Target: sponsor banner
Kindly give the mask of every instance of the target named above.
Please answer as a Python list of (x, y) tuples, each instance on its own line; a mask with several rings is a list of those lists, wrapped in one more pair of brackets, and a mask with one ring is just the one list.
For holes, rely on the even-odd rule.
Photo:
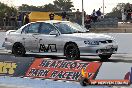
[(84, 69), (88, 72), (89, 76), (89, 79), (93, 79), (95, 78), (99, 68), (100, 68), (100, 67), (102, 63), (100, 62), (90, 62), (78, 61), (62, 60), (53, 60), (49, 59), (39, 58), (40, 59), (35, 59), (35, 60), (31, 66), (30, 67), (26, 74), (26, 77), (38, 78), (42, 78), (46, 79), (46, 78), (50, 79), (59, 80), (64, 80), (75, 81), (79, 81), (79, 80), (81, 76), (81, 70)]
[(9, 55), (0, 55), (0, 76), (13, 76), (17, 77), (21, 76), (25, 76), (26, 71), (27, 71), (30, 66), (31, 63), (33, 62), (34, 58), (30, 57), (17, 57)]

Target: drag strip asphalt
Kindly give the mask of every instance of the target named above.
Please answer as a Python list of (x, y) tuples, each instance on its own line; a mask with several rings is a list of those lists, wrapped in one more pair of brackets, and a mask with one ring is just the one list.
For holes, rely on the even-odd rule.
[[(132, 54), (113, 54), (109, 60), (102, 60), (97, 56), (84, 56), (79, 59), (80, 60), (94, 62), (92, 61), (96, 62), (94, 61), (107, 62), (111, 62), (116, 63), (120, 62), (127, 63), (132, 63)], [(30, 57), (43, 58), (49, 58), (52, 59), (50, 58), (55, 59), (67, 59), (65, 57), (61, 56), (50, 56), (36, 55), (29, 54), (24, 57)], [(9, 53), (5, 50), (3, 49), (4, 50), (0, 50), (0, 55), (13, 56), (13, 54)]]

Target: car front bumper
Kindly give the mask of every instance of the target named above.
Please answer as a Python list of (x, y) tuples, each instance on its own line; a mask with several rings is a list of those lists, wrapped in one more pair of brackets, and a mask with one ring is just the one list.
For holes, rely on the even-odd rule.
[(91, 46), (87, 46), (79, 47), (80, 53), (81, 56), (94, 55), (101, 55), (99, 54), (105, 55), (112, 54), (116, 53), (118, 49), (118, 45), (116, 44), (104, 44), (106, 45), (101, 45)]

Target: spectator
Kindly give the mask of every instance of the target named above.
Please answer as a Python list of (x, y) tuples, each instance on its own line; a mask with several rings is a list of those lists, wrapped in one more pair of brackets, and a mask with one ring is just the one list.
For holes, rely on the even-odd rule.
[(67, 13), (65, 11), (61, 13), (62, 19), (62, 21), (65, 21), (67, 16)]
[(127, 11), (127, 20), (130, 21), (131, 19), (131, 13), (132, 11), (130, 7), (129, 7)]
[(5, 22), (5, 26), (9, 26), (9, 17), (7, 13), (5, 13), (4, 22)]
[(10, 25), (12, 26), (16, 26), (16, 17), (14, 13), (15, 12), (12, 12), (10, 18)]
[(22, 14), (20, 13), (18, 13), (17, 20), (17, 25), (19, 29), (22, 25)]
[(127, 13), (126, 10), (124, 8), (120, 11), (122, 12), (122, 17), (123, 25), (125, 23), (126, 19), (127, 15), (126, 17)]
[(77, 23), (81, 25), (81, 13), (78, 8), (77, 11), (75, 13), (75, 17), (76, 23)]
[(91, 15), (92, 17), (92, 21), (95, 22), (97, 21), (97, 15), (95, 9), (94, 9)]
[(50, 13), (49, 16), (50, 20), (54, 20), (54, 15), (55, 17), (54, 13)]
[(96, 12), (98, 20), (102, 19), (101, 18), (101, 12), (99, 7), (99, 10)]
[(29, 15), (27, 13), (24, 20), (24, 25), (29, 23), (30, 22), (29, 17)]
[(84, 22), (86, 30), (87, 29), (91, 28), (91, 18), (89, 14), (87, 17), (86, 15), (86, 20)]

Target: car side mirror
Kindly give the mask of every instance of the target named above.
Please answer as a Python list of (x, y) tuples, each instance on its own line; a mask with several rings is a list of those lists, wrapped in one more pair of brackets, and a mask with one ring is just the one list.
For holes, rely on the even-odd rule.
[(57, 31), (52, 31), (48, 34), (53, 35), (59, 36), (57, 35), (59, 35)]

